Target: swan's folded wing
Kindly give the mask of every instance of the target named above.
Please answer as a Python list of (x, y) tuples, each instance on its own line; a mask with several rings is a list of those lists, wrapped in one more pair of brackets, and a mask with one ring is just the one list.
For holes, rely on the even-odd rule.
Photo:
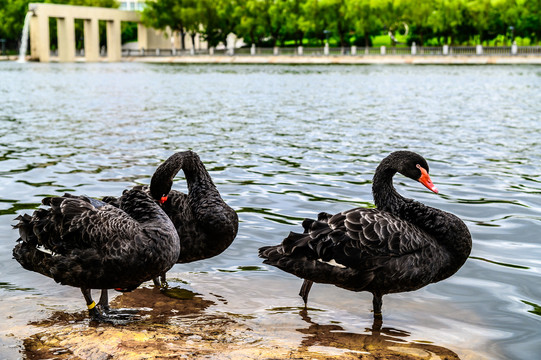
[(303, 224), (307, 229), (311, 239), (305, 243), (313, 253), (313, 256), (326, 262), (339, 264), (347, 267), (360, 269), (365, 268), (373, 268), (393, 257), (407, 256), (421, 251), (432, 244), (431, 236), (409, 223), (391, 214), (374, 209), (357, 208), (337, 214), (330, 218), (327, 223), (313, 221)]
[[(128, 241), (142, 231), (140, 225), (125, 212), (113, 206), (104, 203), (99, 207), (94, 206), (91, 201), (82, 197), (56, 197), (44, 199), (44, 205), (50, 205), (49, 209), (37, 209), (28, 225), (19, 225), (19, 230), (23, 241), (36, 243), (36, 245), (57, 254), (65, 254), (74, 249), (83, 249), (92, 248), (105, 251), (106, 245), (116, 243), (120, 247), (120, 243)], [(29, 238), (28, 233), (32, 234), (32, 239)], [(33, 228), (29, 231), (28, 226)]]

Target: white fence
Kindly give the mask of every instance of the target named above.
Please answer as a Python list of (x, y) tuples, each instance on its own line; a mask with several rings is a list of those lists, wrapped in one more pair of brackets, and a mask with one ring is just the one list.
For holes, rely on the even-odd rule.
[(510, 46), (484, 47), (480, 45), (474, 46), (455, 46), (429, 47), (421, 47), (414, 44), (410, 47), (336, 47), (297, 47), (267, 48), (251, 46), (246, 48), (226, 49), (185, 50), (175, 49), (152, 49), (134, 50), (127, 49), (122, 51), (122, 56), (186, 56), (209, 55), (268, 56), (275, 56), (279, 55), (292, 56), (364, 56), (368, 55), (391, 56), (403, 56), (407, 55), (418, 56), (477, 56), (481, 55), (492, 56), (512, 56), (516, 55), (541, 56), (541, 46), (518, 46), (514, 44)]

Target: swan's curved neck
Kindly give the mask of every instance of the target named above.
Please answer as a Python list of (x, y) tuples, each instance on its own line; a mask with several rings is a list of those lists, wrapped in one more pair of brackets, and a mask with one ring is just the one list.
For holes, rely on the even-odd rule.
[(376, 170), (373, 180), (372, 191), (375, 204), (378, 209), (398, 215), (399, 211), (405, 200), (394, 188), (392, 180), (397, 171), (389, 167), (385, 167), (382, 162)]
[(446, 217), (448, 213), (438, 209), (427, 206), (419, 202), (404, 197), (397, 192), (393, 185), (393, 178), (397, 171), (391, 167), (386, 167), (383, 162), (377, 169), (374, 176), (372, 189), (376, 207), (380, 210), (389, 212), (398, 217), (421, 228), (426, 231), (441, 238), (447, 234), (437, 225), (443, 223), (442, 218)]
[(196, 188), (208, 190), (216, 189), (210, 176), (197, 154), (191, 151), (187, 151), (176, 153), (171, 156), (157, 168), (151, 180), (150, 187), (150, 191), (154, 199), (159, 199), (163, 196), (168, 194), (172, 187), (174, 176), (182, 169), (186, 177), (189, 192)]
[(405, 198), (398, 193), (394, 187), (392, 180), (397, 171), (392, 168), (387, 166), (382, 162), (376, 171), (373, 181), (373, 186), (372, 190), (376, 207), (380, 210), (389, 212), (408, 222), (413, 224), (430, 234), (441, 244), (454, 253), (458, 255), (455, 259), (458, 263), (463, 263), (469, 254), (471, 247), (471, 236), (467, 227), (459, 218), (452, 214), (423, 204), (411, 199)]

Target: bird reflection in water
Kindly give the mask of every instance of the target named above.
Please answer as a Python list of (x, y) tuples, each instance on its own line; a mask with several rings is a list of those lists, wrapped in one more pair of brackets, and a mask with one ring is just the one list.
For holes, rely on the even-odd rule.
[(139, 288), (128, 294), (124, 294), (116, 298), (112, 303), (116, 307), (136, 307), (144, 304), (145, 307), (141, 309), (140, 313), (144, 315), (149, 315), (153, 322), (167, 323), (173, 317), (188, 315), (196, 315), (201, 313), (210, 306), (215, 304), (215, 302), (203, 298), (201, 295), (181, 287), (172, 287), (162, 290), (155, 288)]
[(365, 328), (366, 334), (345, 332), (343, 328), (337, 324), (321, 325), (313, 321), (309, 315), (307, 309), (302, 309), (299, 313), (303, 321), (309, 324), (308, 328), (296, 329), (300, 333), (305, 334), (300, 346), (300, 352), (308, 351), (309, 348), (318, 347), (334, 348), (343, 351), (343, 356), (349, 353), (354, 358), (359, 358), (359, 354), (362, 354), (362, 359), (399, 359), (403, 360), (436, 359), (461, 360), (455, 352), (443, 347), (424, 343), (406, 341), (410, 334), (406, 331), (382, 326), (382, 317), (375, 317), (371, 328)]

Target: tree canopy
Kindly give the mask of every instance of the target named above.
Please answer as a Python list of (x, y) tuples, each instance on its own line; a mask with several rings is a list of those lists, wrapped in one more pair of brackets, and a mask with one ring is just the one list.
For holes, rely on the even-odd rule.
[(541, 41), (541, 0), (248, 0), (244, 1), (238, 0), (155, 0), (156, 4), (149, 4), (143, 13), (151, 14), (149, 25), (159, 24), (161, 18), (167, 19), (169, 28), (189, 31), (184, 15), (175, 15), (174, 11), (153, 12), (152, 8), (160, 3), (170, 3), (188, 9), (196, 2), (203, 11), (190, 11), (190, 17), (212, 46), (224, 40), (228, 33), (234, 33), (246, 42), (261, 45), (280, 45), (307, 44), (319, 45), (329, 38), (332, 44), (343, 46), (354, 45), (370, 45), (373, 37), (396, 33), (407, 35), (404, 41), (410, 43), (414, 41), (419, 45), (438, 44), (475, 44), (499, 38), (506, 43), (517, 37), (529, 39), (534, 43)]
[[(228, 34), (233, 33), (249, 44), (253, 43), (259, 46), (321, 45), (328, 39), (332, 45), (342, 46), (357, 45), (370, 46), (375, 38), (392, 34), (401, 34), (400, 41), (410, 43), (414, 41), (419, 45), (464, 44), (476, 44), (496, 39), (507, 44), (516, 36), (538, 44), (541, 39), (541, 0), (148, 0), (142, 15), (142, 21), (147, 25), (160, 29), (170, 28), (184, 35), (200, 33), (212, 47), (225, 42)], [(13, 44), (19, 41), (24, 19), (30, 0), (0, 0), (0, 37)], [(117, 0), (44, 0), (53, 3), (110, 7), (118, 7)]]

